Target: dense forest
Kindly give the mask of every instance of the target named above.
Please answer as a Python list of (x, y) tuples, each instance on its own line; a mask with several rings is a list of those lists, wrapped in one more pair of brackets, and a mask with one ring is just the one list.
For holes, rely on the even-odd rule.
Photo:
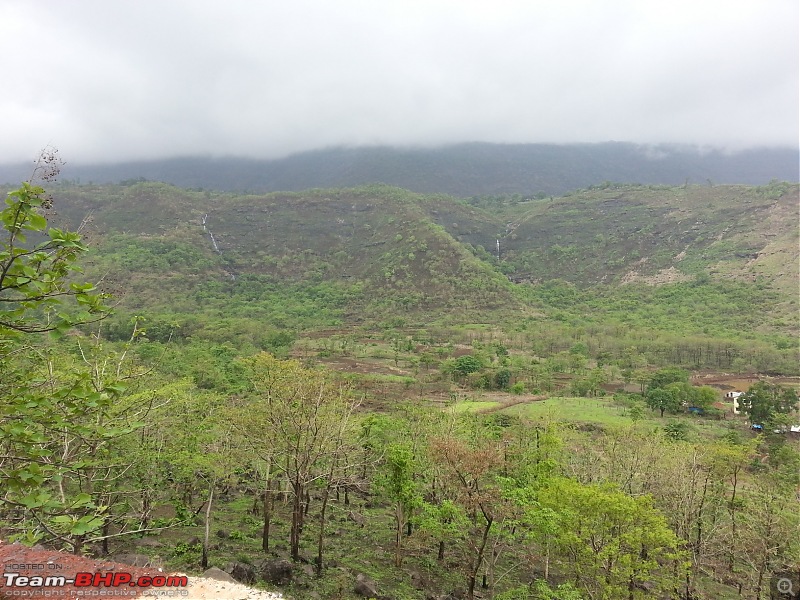
[[(251, 195), (187, 190), (152, 182), (101, 185), (51, 184), (54, 165), (43, 164), (38, 182), (6, 189), (0, 258), (0, 538), (99, 556), (138, 553), (167, 568), (199, 573), (214, 564), (241, 581), (283, 591), (289, 598), (343, 598), (544, 600), (772, 598), (780, 578), (797, 579), (800, 566), (800, 419), (798, 412), (798, 184), (775, 182), (760, 186), (599, 184), (558, 197), (479, 193), (460, 199), (379, 185)], [(741, 391), (735, 413), (727, 392)]]

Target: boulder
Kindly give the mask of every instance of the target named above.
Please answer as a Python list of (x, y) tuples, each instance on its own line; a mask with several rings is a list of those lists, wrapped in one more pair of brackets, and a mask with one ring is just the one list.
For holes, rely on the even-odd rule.
[(360, 527), (364, 527), (365, 523), (365, 519), (363, 515), (353, 511), (349, 511), (347, 515), (347, 519), (353, 522)]
[(273, 585), (284, 586), (292, 582), (292, 563), (284, 559), (278, 559), (276, 560), (266, 560), (261, 562), (259, 566), (259, 572), (261, 577), (264, 581)]
[(229, 564), (226, 570), (236, 581), (246, 584), (252, 584), (256, 582), (257, 576), (255, 567), (249, 564), (240, 562), (234, 562)]
[(148, 567), (155, 566), (149, 556), (141, 554), (126, 553), (113, 556), (113, 561), (137, 567)]
[(236, 583), (236, 579), (224, 571), (216, 567), (212, 567), (202, 573), (201, 577), (215, 580), (219, 581), (223, 581), (232, 583)]
[(366, 598), (378, 598), (377, 586), (375, 582), (363, 574), (359, 573), (356, 578), (356, 582), (353, 589), (356, 594)]

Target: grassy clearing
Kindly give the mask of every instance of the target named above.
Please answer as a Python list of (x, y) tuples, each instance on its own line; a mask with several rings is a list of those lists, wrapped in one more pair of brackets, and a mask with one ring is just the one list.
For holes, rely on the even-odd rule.
[[(515, 404), (506, 408), (502, 408), (503, 403), (495, 401), (472, 400), (460, 402), (447, 408), (456, 413), (469, 412), (476, 413), (498, 408), (498, 412), (514, 415), (530, 421), (534, 421), (596, 425), (602, 428), (611, 428), (629, 426), (634, 423), (628, 408), (609, 398), (554, 397), (541, 401)], [(662, 418), (652, 411), (646, 410), (642, 418), (636, 421), (637, 426), (647, 430), (660, 429), (673, 420), (685, 421), (689, 426), (689, 435), (707, 438), (715, 438), (724, 435), (734, 421), (717, 421), (695, 417), (691, 415), (666, 415)]]
[(453, 413), (473, 412), (473, 413), (502, 406), (502, 403), (494, 401), (461, 401), (447, 407), (447, 410)]

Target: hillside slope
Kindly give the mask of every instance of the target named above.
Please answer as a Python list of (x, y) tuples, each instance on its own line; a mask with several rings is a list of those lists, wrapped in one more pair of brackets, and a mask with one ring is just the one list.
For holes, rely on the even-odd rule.
[(798, 185), (774, 183), (763, 187), (733, 186), (684, 186), (680, 187), (613, 185), (602, 186), (556, 199), (530, 202), (517, 219), (509, 224), (501, 242), (506, 251), (503, 259), (514, 266), (516, 279), (536, 281), (557, 278), (579, 284), (632, 282), (661, 283), (685, 280), (702, 274), (720, 278), (733, 278), (744, 281), (764, 280), (787, 294), (798, 289)]
[[(763, 331), (797, 332), (798, 248), (797, 213), (799, 185), (775, 183), (765, 186), (641, 186), (608, 184), (561, 197), (524, 201), (493, 212), (444, 195), (422, 195), (386, 186), (243, 195), (182, 190), (165, 184), (140, 183), (127, 186), (63, 186), (56, 191), (56, 221), (76, 228), (90, 214), (87, 231), (93, 251), (87, 273), (103, 280), (122, 299), (121, 308), (129, 313), (155, 311), (168, 322), (183, 322), (186, 336), (204, 320), (223, 320), (227, 329), (251, 332), (253, 321), (295, 330), (346, 323), (397, 321), (424, 323), (443, 321), (465, 323), (511, 321), (547, 312), (552, 294), (534, 285), (554, 280), (616, 296), (615, 302), (633, 294), (643, 303), (652, 293), (625, 291), (627, 287), (728, 281), (736, 285), (711, 289), (719, 303), (729, 294), (745, 295), (751, 313), (758, 304)], [(729, 315), (726, 327), (732, 328), (736, 317)]]

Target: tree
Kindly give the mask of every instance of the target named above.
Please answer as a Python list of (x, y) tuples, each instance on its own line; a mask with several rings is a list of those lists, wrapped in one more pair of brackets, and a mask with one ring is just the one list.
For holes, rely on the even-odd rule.
[(688, 382), (689, 378), (689, 373), (683, 369), (675, 368), (666, 368), (656, 371), (651, 377), (648, 385), (648, 389), (663, 388), (672, 383), (677, 383)]
[(477, 356), (470, 355), (459, 356), (453, 363), (452, 368), (453, 373), (462, 378), (466, 377), (469, 374), (480, 370), (483, 366), (482, 362)]
[(679, 413), (681, 405), (680, 401), (676, 395), (671, 390), (660, 388), (649, 389), (645, 398), (645, 402), (651, 409), (660, 411), (660, 416), (663, 418), (665, 410), (671, 413)]
[(703, 411), (709, 411), (717, 400), (718, 394), (716, 390), (710, 386), (692, 387), (691, 396), (689, 402), (690, 406), (701, 409)]
[(411, 449), (403, 445), (393, 444), (387, 449), (383, 464), (376, 481), (376, 486), (388, 500), (392, 503), (395, 521), (395, 566), (399, 568), (402, 564), (402, 548), (403, 530), (414, 512), (422, 503), (422, 497), (415, 481), (416, 470)]
[(468, 528), (466, 540), (471, 556), (467, 566), (468, 599), (473, 599), (480, 569), (484, 564), (489, 543), (489, 537), (493, 527), (497, 529), (502, 520), (502, 511), (500, 507), (503, 502), (498, 488), (494, 483), (494, 477), (502, 461), (502, 455), (497, 444), (487, 439), (476, 439), (474, 448), (460, 438), (443, 437), (432, 440), (431, 447), (431, 458), (441, 466), (453, 501), (460, 506), (472, 521), (472, 526)]
[(777, 415), (790, 413), (798, 407), (798, 397), (795, 391), (790, 388), (775, 384), (771, 384), (761, 381), (756, 383), (738, 399), (741, 410), (747, 414), (752, 422), (770, 426)]
[[(9, 193), (5, 202), (6, 208), (0, 212), (0, 220), (5, 235), (0, 245), (0, 357), (8, 348), (9, 340), (25, 334), (53, 331), (64, 333), (72, 326), (101, 318), (110, 310), (102, 303), (108, 296), (99, 292), (94, 284), (70, 282), (70, 276), (80, 271), (78, 259), (87, 249), (78, 233), (50, 227), (42, 211), (52, 205), (43, 188), (26, 182), (19, 188)], [(65, 310), (65, 301), (70, 298), (74, 299), (79, 309), (74, 315)], [(28, 242), (29, 233), (34, 238), (46, 238), (38, 243)]]
[(672, 590), (680, 579), (685, 566), (677, 537), (668, 527), (664, 518), (653, 506), (652, 498), (645, 496), (632, 497), (622, 492), (613, 485), (603, 484), (584, 485), (570, 479), (554, 478), (538, 493), (541, 506), (557, 513), (560, 525), (552, 543), (567, 561), (566, 568), (576, 586), (584, 590), (591, 598), (643, 598), (651, 595), (643, 589), (643, 583), (648, 582), (662, 592)]
[(470, 523), (463, 508), (449, 499), (445, 499), (438, 503), (423, 502), (417, 522), (420, 530), (434, 538), (438, 544), (437, 560), (442, 561), (445, 557), (445, 549), (448, 541), (459, 539), (469, 527)]
[[(124, 354), (103, 354), (98, 335), (88, 344), (79, 343), (80, 359), (74, 359), (36, 334), (51, 332), (57, 338), (75, 325), (103, 319), (109, 312), (104, 295), (93, 284), (70, 281), (79, 270), (78, 259), (86, 249), (78, 233), (50, 227), (43, 213), (53, 202), (42, 187), (27, 181), (9, 194), (0, 215), (0, 371), (0, 475), (4, 484), (0, 504), (0, 518), (12, 516), (9, 526), (16, 538), (32, 543), (40, 540), (57, 542), (78, 553), (87, 541), (103, 539), (112, 509), (110, 487), (131, 465), (131, 457), (120, 454), (120, 443), (141, 424), (138, 420), (148, 408), (134, 405), (124, 399), (129, 375), (123, 368)], [(49, 182), (58, 174), (60, 161), (55, 150), (43, 151), (33, 176)]]
[[(343, 458), (343, 439), (349, 436), (350, 417), (359, 403), (350, 397), (350, 389), (327, 373), (303, 368), (296, 360), (281, 361), (269, 354), (262, 352), (246, 361), (248, 378), (251, 385), (251, 395), (232, 409), (229, 418), (240, 435), (241, 443), (251, 448), (259, 459), (271, 465), (287, 478), (292, 492), (292, 518), (290, 532), (290, 553), (293, 560), (299, 560), (301, 537), (310, 498), (310, 485), (319, 480), (326, 480), (329, 487), (335, 470), (346, 469)], [(335, 460), (337, 464), (332, 472), (328, 460)]]

